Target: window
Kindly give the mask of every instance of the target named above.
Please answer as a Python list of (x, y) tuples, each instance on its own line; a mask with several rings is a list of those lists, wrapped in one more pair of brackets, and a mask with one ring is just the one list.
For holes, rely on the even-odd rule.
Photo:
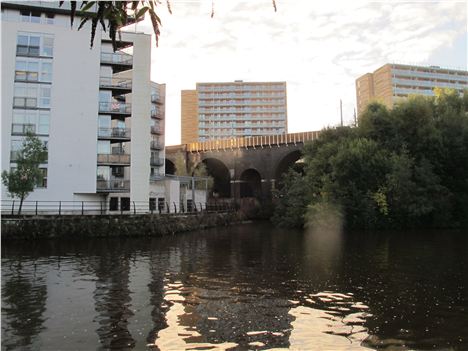
[(50, 93), (51, 89), (50, 86), (42, 86), (22, 83), (20, 84), (16, 83), (14, 91), (14, 107), (25, 108), (50, 108)]
[(37, 82), (35, 81), (47, 82), (51, 82), (52, 78), (52, 62), (41, 62), (36, 59), (31, 59), (23, 58), (21, 59), (17, 59), (16, 63), (15, 72), (15, 80), (18, 81)]
[(35, 133), (41, 135), (49, 135), (49, 121), (50, 113), (49, 111), (27, 110), (19, 110), (17, 109), (13, 111), (12, 126), (12, 135), (22, 135), (28, 133), (26, 132)]
[(47, 188), (47, 175), (48, 171), (47, 168), (40, 168), (40, 171), (41, 173), (36, 183), (36, 187), (41, 188)]
[(25, 33), (22, 33), (17, 35), (17, 56), (36, 56), (53, 57), (53, 36), (49, 35), (41, 35)]
[(48, 24), (54, 24), (54, 19), (55, 15), (53, 14), (48, 13), (46, 14), (45, 15), (45, 23)]
[(124, 167), (120, 166), (116, 166), (118, 167), (112, 167), (112, 176), (119, 178), (123, 178), (124, 176)]
[(97, 153), (100, 154), (110, 154), (110, 143), (109, 141), (99, 140), (97, 146)]

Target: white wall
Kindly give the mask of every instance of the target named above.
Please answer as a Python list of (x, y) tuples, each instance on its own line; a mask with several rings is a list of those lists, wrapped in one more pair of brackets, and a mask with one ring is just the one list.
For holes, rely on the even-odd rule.
[[(9, 158), (16, 50), (16, 39), (18, 31), (54, 34), (54, 50), (52, 63), (53, 67), (49, 137), (48, 176), (48, 187), (44, 189), (36, 189), (26, 200), (73, 200), (76, 193), (96, 193), (96, 143), (100, 56), (100, 44), (98, 31), (93, 50), (89, 48), (90, 31), (85, 29), (80, 31), (72, 30), (67, 26), (2, 21), (2, 171), (10, 168)], [(6, 190), (2, 185), (2, 197), (6, 198)]]
[(151, 63), (151, 36), (143, 34), (122, 33), (122, 40), (129, 40), (133, 42), (132, 98), (131, 99), (132, 106), (131, 129), (131, 157), (130, 180), (131, 201), (146, 203), (149, 207), (149, 187), (150, 165), (150, 148), (149, 125), (151, 102), (150, 69)]

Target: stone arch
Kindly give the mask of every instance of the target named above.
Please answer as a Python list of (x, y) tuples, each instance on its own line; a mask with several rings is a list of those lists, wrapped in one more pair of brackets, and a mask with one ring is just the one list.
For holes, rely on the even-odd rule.
[(256, 169), (250, 168), (245, 170), (241, 173), (240, 180), (240, 197), (243, 198), (247, 197), (251, 197), (262, 198), (262, 186), (261, 181), (262, 179), (260, 173)]
[(165, 174), (171, 175), (175, 175), (175, 166), (174, 162), (169, 159), (166, 158), (165, 161)]
[(202, 163), (206, 166), (207, 174), (213, 178), (213, 185), (209, 195), (216, 197), (227, 198), (231, 197), (231, 178), (229, 170), (225, 163), (218, 159), (214, 158), (205, 158), (196, 165), (195, 168), (199, 167), (200, 163)]
[(303, 164), (298, 162), (301, 158), (302, 154), (300, 150), (296, 150), (289, 153), (282, 158), (279, 162), (276, 168), (275, 173), (276, 187), (281, 187), (281, 181), (282, 175), (288, 171), (292, 166), (295, 170), (299, 172), (303, 172)]

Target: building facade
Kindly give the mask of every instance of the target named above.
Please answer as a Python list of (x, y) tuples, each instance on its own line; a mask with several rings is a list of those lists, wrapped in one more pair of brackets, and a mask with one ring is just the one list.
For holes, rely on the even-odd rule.
[(186, 143), (210, 140), (267, 135), (278, 135), (287, 133), (287, 95), (285, 82), (250, 82), (237, 81), (221, 83), (197, 83), (196, 90), (182, 90), (181, 95), (181, 143)]
[(356, 81), (356, 93), (358, 114), (362, 113), (369, 102), (374, 101), (378, 101), (390, 108), (397, 102), (408, 97), (415, 94), (433, 96), (435, 88), (451, 88), (463, 93), (463, 90), (468, 88), (468, 71), (441, 68), (437, 66), (431, 66), (427, 67), (397, 64), (386, 64), (372, 73), (368, 73), (360, 77)]
[[(76, 27), (70, 28), (69, 10), (59, 7), (57, 2), (12, 2), (2, 2), (2, 103), (1, 112), (2, 134), (2, 170), (9, 170), (15, 167), (15, 157), (22, 146), (26, 133), (32, 133), (41, 139), (48, 148), (48, 160), (41, 167), (44, 177), (26, 200), (33, 201), (107, 201), (111, 210), (128, 209), (132, 201), (144, 207), (159, 200), (153, 196), (171, 197), (164, 189), (164, 117), (165, 85), (150, 82), (151, 54), (151, 35), (122, 31), (118, 39), (118, 51), (114, 52), (111, 41), (105, 32), (97, 30), (93, 48), (90, 49), (90, 27), (85, 27), (78, 31)], [(8, 191), (2, 184), (2, 200), (9, 199)]]

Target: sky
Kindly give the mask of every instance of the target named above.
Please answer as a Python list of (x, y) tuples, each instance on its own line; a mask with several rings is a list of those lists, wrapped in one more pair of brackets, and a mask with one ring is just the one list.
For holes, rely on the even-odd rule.
[[(351, 124), (356, 103), (355, 79), (366, 73), (372, 72), (386, 63), (401, 63), (467, 69), (468, 0), (420, 1), (385, 0), (380, 1), (338, 0), (276, 0), (277, 9), (275, 13), (271, 0), (214, 0), (214, 18), (211, 17), (212, 0), (171, 0), (172, 16), (168, 11), (164, 0), (156, 11), (163, 22), (158, 48), (153, 39), (151, 79), (159, 83), (166, 83), (166, 145), (180, 144), (180, 91), (186, 89), (195, 89), (196, 82), (257, 81), (287, 81), (288, 131), (295, 132), (319, 130), (327, 126), (334, 126), (340, 123), (340, 98), (343, 104), (344, 124)], [(151, 33), (153, 28), (146, 18), (135, 30)]]

